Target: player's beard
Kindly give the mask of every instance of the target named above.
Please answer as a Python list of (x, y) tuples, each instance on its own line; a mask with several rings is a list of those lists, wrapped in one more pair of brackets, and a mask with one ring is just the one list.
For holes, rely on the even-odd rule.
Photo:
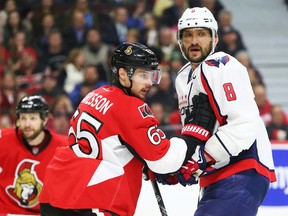
[(25, 131), (22, 132), (23, 134), (24, 139), (28, 142), (30, 142), (36, 138), (37, 138), (39, 134), (43, 131), (44, 125), (41, 125), (41, 127), (33, 131), (35, 132), (30, 135), (30, 131), (29, 133), (25, 133)]
[(198, 57), (191, 57), (189, 54), (189, 50), (194, 47), (192, 46), (188, 47), (188, 49), (187, 49), (183, 47), (184, 51), (184, 53), (187, 59), (192, 63), (199, 64), (204, 61), (211, 52), (213, 44), (212, 41), (211, 41), (208, 48), (196, 47), (200, 49), (201, 55)]

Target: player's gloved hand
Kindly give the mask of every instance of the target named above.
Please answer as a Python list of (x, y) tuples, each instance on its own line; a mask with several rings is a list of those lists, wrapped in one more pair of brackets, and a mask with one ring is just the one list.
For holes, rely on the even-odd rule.
[(178, 179), (176, 174), (175, 173), (163, 174), (159, 174), (155, 173), (156, 179), (158, 183), (165, 185), (174, 185), (178, 183)]
[(199, 95), (195, 95), (192, 99), (193, 104), (193, 108), (191, 112), (187, 113), (182, 130), (181, 135), (188, 145), (187, 156), (185, 161), (191, 157), (194, 153), (197, 145), (204, 145), (211, 135), (213, 131), (216, 121), (216, 117), (211, 106), (207, 95), (200, 93)]
[(142, 168), (142, 178), (146, 181), (150, 180), (153, 181), (157, 180), (157, 182), (162, 184), (165, 185), (173, 185), (178, 183), (177, 175), (173, 173), (174, 174), (160, 174), (152, 172), (147, 166), (144, 166), (143, 170)]
[(142, 170), (142, 177), (145, 181), (152, 180), (150, 181), (155, 181), (156, 179), (155, 173), (150, 170), (147, 166), (144, 166)]
[(187, 185), (197, 184), (198, 182), (198, 178), (205, 172), (206, 164), (207, 164), (206, 161), (204, 154), (204, 145), (199, 145), (201, 146), (197, 146), (195, 153), (192, 156), (180, 169), (177, 174), (177, 177), (180, 184), (185, 187)]

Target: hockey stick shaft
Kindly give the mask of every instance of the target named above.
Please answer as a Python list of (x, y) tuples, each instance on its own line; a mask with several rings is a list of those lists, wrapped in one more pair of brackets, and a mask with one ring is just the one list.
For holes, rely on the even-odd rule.
[(168, 216), (165, 205), (164, 206), (164, 202), (159, 188), (156, 180), (151, 180), (152, 187), (158, 204), (158, 206), (162, 216)]

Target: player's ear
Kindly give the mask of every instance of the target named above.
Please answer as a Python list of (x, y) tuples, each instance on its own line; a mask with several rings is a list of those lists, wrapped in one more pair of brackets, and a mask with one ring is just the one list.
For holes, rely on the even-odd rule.
[(125, 79), (127, 77), (127, 73), (125, 69), (123, 68), (119, 68), (118, 74), (119, 72), (119, 76), (121, 79)]
[(219, 38), (217, 34), (216, 33), (215, 38), (214, 40), (216, 41), (214, 42), (215, 46), (218, 44)]
[(119, 68), (119, 72), (118, 70), (119, 76), (119, 81), (124, 87), (128, 87), (130, 86), (130, 82), (126, 71), (124, 68)]
[(48, 117), (45, 117), (44, 121), (43, 119), (43, 126), (45, 127), (48, 121)]

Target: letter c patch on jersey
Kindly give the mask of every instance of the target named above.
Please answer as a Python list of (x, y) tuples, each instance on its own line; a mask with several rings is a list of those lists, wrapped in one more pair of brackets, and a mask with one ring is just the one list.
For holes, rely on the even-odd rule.
[(152, 112), (150, 108), (147, 104), (143, 104), (142, 106), (138, 107), (138, 111), (139, 110), (141, 115), (142, 115), (143, 118), (150, 117), (148, 116), (152, 117), (153, 117), (153, 116)]

